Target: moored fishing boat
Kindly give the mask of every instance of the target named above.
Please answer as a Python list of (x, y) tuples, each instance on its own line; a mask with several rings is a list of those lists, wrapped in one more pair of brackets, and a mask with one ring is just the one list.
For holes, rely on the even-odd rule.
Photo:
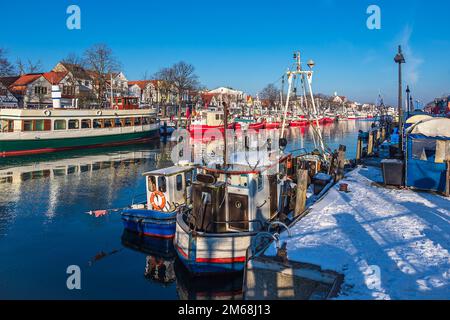
[(146, 178), (146, 202), (132, 205), (131, 208), (123, 210), (122, 215), (123, 224), (126, 229), (141, 235), (162, 238), (173, 238), (175, 233), (176, 216), (179, 208), (189, 203), (189, 192), (193, 177), (194, 167), (188, 165), (184, 166), (179, 165), (171, 167), (152, 171), (144, 174)]
[(253, 155), (240, 154), (231, 156), (237, 160), (225, 170), (217, 169), (213, 167), (202, 167), (192, 188), (192, 209), (185, 211), (177, 216), (177, 224), (174, 245), (183, 264), (194, 274), (209, 273), (221, 273), (243, 271), (246, 251), (253, 237), (258, 233), (267, 229), (271, 221), (276, 221), (281, 213), (288, 214), (281, 205), (282, 188), (286, 181), (278, 179), (278, 174), (286, 169), (287, 161), (292, 159), (287, 155), (279, 159), (261, 161), (257, 159), (260, 164), (251, 169), (246, 163)]

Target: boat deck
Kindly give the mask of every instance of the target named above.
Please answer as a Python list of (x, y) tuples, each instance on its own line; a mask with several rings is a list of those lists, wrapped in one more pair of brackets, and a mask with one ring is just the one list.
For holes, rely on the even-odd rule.
[[(339, 186), (333, 187), (322, 200), (313, 205), (308, 215), (291, 228), (292, 238), (284, 234), (281, 240), (287, 242), (288, 260), (316, 265), (325, 270), (331, 270), (343, 275), (344, 279), (338, 299), (447, 299), (450, 286), (450, 199), (435, 194), (381, 187), (382, 178), (380, 169), (375, 167), (359, 167), (346, 176), (342, 183), (348, 183), (348, 193), (339, 192)], [(269, 256), (275, 255), (275, 247), (271, 246), (265, 254)]]

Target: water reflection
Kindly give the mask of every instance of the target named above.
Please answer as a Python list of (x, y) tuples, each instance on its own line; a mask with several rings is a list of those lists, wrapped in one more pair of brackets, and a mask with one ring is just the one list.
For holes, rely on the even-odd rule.
[[(97, 218), (85, 214), (92, 210), (128, 207), (135, 195), (144, 193), (145, 182), (141, 174), (147, 171), (171, 165), (170, 156), (174, 143), (156, 143), (139, 146), (68, 152), (22, 158), (0, 159), (0, 278), (2, 282), (0, 298), (50, 298), (71, 299), (75, 296), (65, 288), (65, 269), (72, 264), (84, 265), (98, 252), (111, 252), (122, 247), (117, 253), (99, 260), (84, 272), (86, 279), (85, 287), (77, 298), (124, 298), (219, 299), (242, 299), (242, 276), (205, 278), (192, 279), (177, 259), (170, 241), (160, 242), (150, 238), (140, 238), (123, 231), (119, 213)], [(348, 157), (354, 157), (358, 129), (367, 130), (372, 123), (348, 121), (323, 127), (323, 136), (332, 149), (341, 144), (347, 145)], [(311, 136), (311, 128), (288, 128), (289, 150), (303, 147), (311, 150), (314, 146)], [(121, 290), (110, 290), (112, 284)]]

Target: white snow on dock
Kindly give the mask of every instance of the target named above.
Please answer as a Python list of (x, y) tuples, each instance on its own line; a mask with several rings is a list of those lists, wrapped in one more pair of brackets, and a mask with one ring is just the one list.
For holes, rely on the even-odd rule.
[[(312, 211), (292, 228), (292, 239), (283, 234), (282, 240), (288, 242), (288, 256), (290, 260), (318, 265), (323, 269), (337, 271), (345, 276), (339, 299), (450, 299), (450, 200), (438, 195), (407, 190), (389, 189), (373, 185), (373, 181), (382, 182), (380, 169), (359, 167), (348, 175), (342, 182), (349, 184), (349, 193), (340, 193), (337, 185), (319, 202), (312, 206)], [(272, 246), (266, 254), (273, 254), (275, 250)]]

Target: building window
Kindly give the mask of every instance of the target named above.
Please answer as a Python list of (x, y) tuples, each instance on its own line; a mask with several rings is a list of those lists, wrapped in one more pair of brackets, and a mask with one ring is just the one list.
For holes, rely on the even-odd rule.
[(67, 126), (66, 128), (66, 120), (55, 120), (54, 123), (54, 130), (66, 130)]
[(68, 124), (68, 128), (71, 130), (75, 129), (79, 129), (79, 120), (73, 119), (74, 120), (69, 120)]
[(0, 96), (7, 96), (7, 90), (6, 89), (0, 88)]
[(75, 87), (73, 86), (63, 86), (62, 94), (64, 95), (73, 96), (75, 95)]
[(89, 119), (85, 119), (81, 121), (81, 128), (84, 129), (90, 129), (91, 127), (91, 120)]
[(47, 94), (48, 90), (47, 87), (37, 86), (33, 89), (35, 89), (35, 93), (36, 95), (40, 95), (44, 94), (43, 95)]

